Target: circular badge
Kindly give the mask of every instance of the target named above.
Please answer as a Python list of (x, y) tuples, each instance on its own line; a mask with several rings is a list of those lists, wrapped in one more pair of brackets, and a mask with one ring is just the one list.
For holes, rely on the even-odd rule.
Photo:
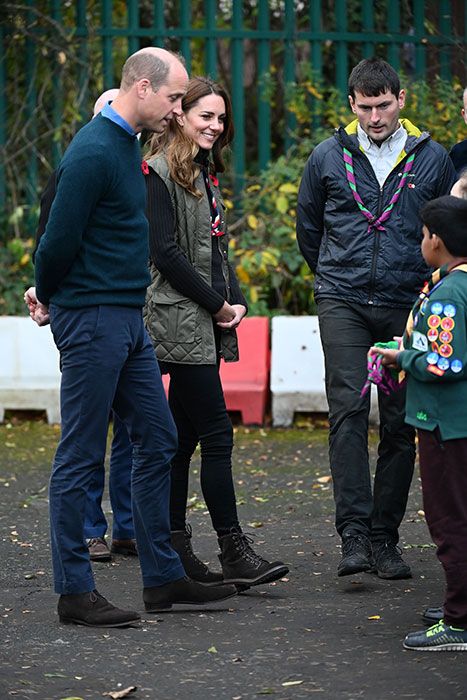
[(439, 349), (439, 353), (442, 357), (446, 358), (451, 356), (453, 352), (453, 349), (451, 345), (447, 344), (442, 344)]
[(437, 343), (438, 342), (432, 342), (431, 345), (431, 350), (435, 353), (439, 353), (439, 347)]
[(445, 370), (449, 369), (450, 363), (450, 361), (446, 358), (441, 356), (437, 363), (437, 365), (441, 370)]
[(463, 367), (463, 364), (461, 360), (457, 359), (453, 359), (451, 362), (451, 369), (454, 373), (458, 373), (462, 371)]
[[(448, 317), (454, 317), (456, 314), (456, 307), (452, 304), (446, 304), (444, 307), (444, 315)], [(438, 312), (436, 313), (442, 313), (440, 312), (442, 311)]]
[(428, 340), (431, 342), (433, 342), (437, 340), (438, 336), (438, 331), (434, 328), (430, 328), (427, 333)]
[(440, 324), (441, 320), (439, 316), (440, 315), (430, 315), (427, 320), (427, 323), (430, 328), (437, 328)]
[(432, 352), (433, 353), (429, 353), (426, 358), (427, 363), (431, 365), (436, 365), (438, 361), (439, 357), (438, 353)]
[(442, 343), (451, 343), (453, 336), (451, 332), (449, 331), (441, 331), (440, 335), (439, 333), (439, 338)]
[(434, 302), (431, 306), (431, 313), (436, 315), (440, 315), (443, 311), (443, 305), (442, 303), (437, 301), (438, 302)]
[(448, 331), (452, 331), (455, 325), (455, 321), (450, 317), (446, 317), (442, 319), (441, 324), (442, 329)]

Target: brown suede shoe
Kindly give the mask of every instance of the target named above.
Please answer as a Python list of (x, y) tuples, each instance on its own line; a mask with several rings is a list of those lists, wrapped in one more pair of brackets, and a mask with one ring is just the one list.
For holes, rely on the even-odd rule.
[(138, 556), (136, 541), (135, 539), (121, 540), (117, 540), (113, 539), (111, 546), (111, 553), (118, 554), (130, 556)]
[(105, 539), (101, 537), (94, 537), (86, 540), (90, 556), (91, 561), (103, 562), (104, 561), (111, 561), (111, 555), (107, 543)]
[(83, 625), (93, 627), (124, 627), (133, 625), (140, 620), (139, 614), (133, 611), (122, 610), (114, 606), (95, 590), (87, 593), (77, 594), (61, 595), (58, 604), (58, 612), (59, 618), (62, 623)]

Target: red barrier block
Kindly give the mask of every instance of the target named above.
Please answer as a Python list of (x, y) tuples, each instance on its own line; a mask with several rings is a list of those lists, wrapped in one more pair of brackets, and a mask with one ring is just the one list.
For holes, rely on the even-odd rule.
[(221, 362), (220, 374), (226, 402), (227, 410), (241, 412), (243, 424), (263, 424), (269, 392), (270, 352), (269, 329), (269, 319), (265, 317), (245, 317), (237, 328), (240, 358), (239, 362), (231, 363)]

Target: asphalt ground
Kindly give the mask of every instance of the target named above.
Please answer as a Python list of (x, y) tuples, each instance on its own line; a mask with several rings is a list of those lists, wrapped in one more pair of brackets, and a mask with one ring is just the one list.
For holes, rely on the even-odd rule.
[[(461, 653), (420, 653), (403, 650), (402, 641), (406, 633), (420, 628), (423, 608), (442, 602), (443, 577), (424, 522), (419, 479), (415, 477), (408, 509), (401, 530), (401, 545), (414, 573), (412, 580), (390, 582), (367, 573), (338, 579), (335, 573), (341, 549), (333, 525), (332, 486), (328, 479), (327, 431), (312, 424), (299, 430), (237, 429), (234, 465), (240, 516), (244, 529), (254, 534), (256, 550), (272, 559), (281, 558), (290, 565), (290, 574), (280, 582), (255, 588), (226, 602), (220, 609), (195, 609), (150, 615), (142, 613), (143, 622), (136, 628), (110, 630), (61, 625), (56, 614), (56, 596), (52, 593), (48, 531), (47, 486), (51, 460), (59, 431), (39, 420), (25, 421), (14, 416), (0, 428), (0, 699), (93, 700), (136, 686), (127, 698), (159, 700), (243, 700), (270, 696), (283, 700), (315, 697), (353, 699), (408, 698), (438, 700), (467, 697), (467, 657)], [(111, 563), (94, 564), (98, 590), (117, 605), (142, 610), (141, 583), (137, 560), (116, 556)], [(217, 544), (199, 489), (199, 460), (195, 458), (190, 493), (190, 520), (196, 552), (215, 569)], [(375, 437), (369, 448), (374, 461)]]

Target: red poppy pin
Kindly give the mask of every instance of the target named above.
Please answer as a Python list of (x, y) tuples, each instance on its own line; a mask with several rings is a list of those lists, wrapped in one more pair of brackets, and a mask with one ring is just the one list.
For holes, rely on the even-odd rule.
[(219, 186), (219, 181), (217, 177), (212, 174), (210, 174), (209, 177), (214, 186), (217, 187)]
[(149, 173), (149, 168), (148, 163), (144, 160), (143, 159), (141, 166), (142, 171), (144, 175), (148, 175)]

